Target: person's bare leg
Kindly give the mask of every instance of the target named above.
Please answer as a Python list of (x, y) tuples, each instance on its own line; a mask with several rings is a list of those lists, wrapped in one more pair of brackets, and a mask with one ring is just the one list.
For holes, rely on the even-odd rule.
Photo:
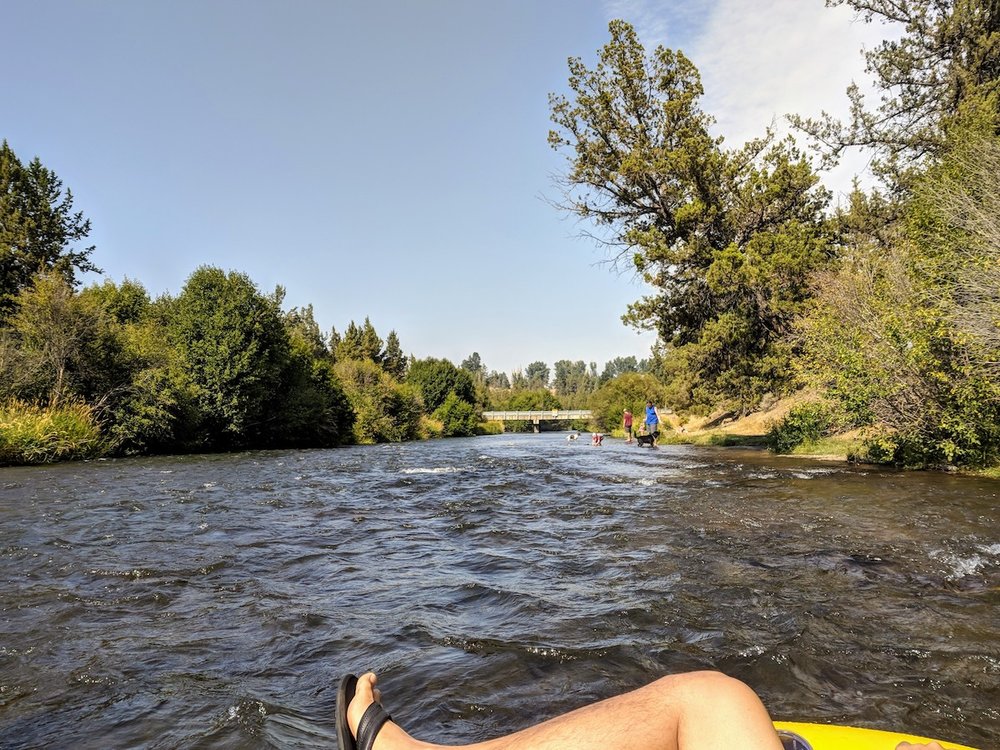
[[(521, 731), (485, 742), (462, 746), (474, 750), (600, 750), (611, 747), (630, 750), (781, 750), (781, 745), (766, 710), (754, 692), (742, 682), (715, 672), (696, 672), (665, 677), (634, 691), (589, 705)], [(393, 722), (384, 725), (374, 744), (374, 750), (431, 750), (442, 746), (415, 740)], [(380, 698), (373, 674), (369, 673), (359, 678), (355, 697), (348, 709), (349, 724), (354, 732), (364, 711), (371, 702)]]

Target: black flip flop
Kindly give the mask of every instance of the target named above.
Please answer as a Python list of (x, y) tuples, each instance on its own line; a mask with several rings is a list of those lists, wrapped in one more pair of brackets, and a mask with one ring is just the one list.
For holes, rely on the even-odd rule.
[(338, 690), (336, 712), (336, 727), (338, 746), (338, 750), (371, 750), (374, 744), (375, 739), (384, 724), (392, 719), (379, 703), (374, 702), (368, 706), (359, 723), (356, 741), (350, 729), (347, 719), (347, 709), (356, 692), (357, 677), (352, 674), (343, 676)]
[(342, 678), (338, 690), (336, 702), (336, 729), (338, 750), (356, 750), (356, 742), (350, 730), (347, 718), (347, 709), (356, 692), (357, 678), (352, 674), (347, 674)]

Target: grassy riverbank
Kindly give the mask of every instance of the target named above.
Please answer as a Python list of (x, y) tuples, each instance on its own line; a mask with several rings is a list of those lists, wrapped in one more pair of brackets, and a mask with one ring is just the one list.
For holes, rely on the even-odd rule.
[(108, 447), (93, 416), (92, 409), (85, 404), (74, 402), (48, 407), (29, 404), (15, 400), (0, 405), (0, 465), (11, 464), (40, 464), (92, 457), (106, 451)]
[[(732, 432), (727, 429), (712, 429), (690, 432), (669, 434), (661, 436), (660, 443), (674, 445), (682, 444), (727, 447), (754, 447), (767, 448), (767, 433), (758, 433), (743, 434)], [(857, 455), (862, 447), (862, 441), (852, 435), (826, 437), (816, 441), (807, 441), (786, 454), (828, 460), (837, 460), (846, 461), (851, 456)]]
[[(768, 431), (788, 414), (790, 410), (808, 400), (802, 394), (777, 401), (761, 410), (739, 418), (729, 412), (719, 412), (707, 417), (696, 417), (680, 418), (672, 414), (666, 417), (670, 429), (661, 434), (659, 442), (663, 445), (692, 445), (726, 447), (751, 447), (768, 448)], [(863, 449), (863, 438), (856, 430), (848, 433), (804, 441), (787, 454), (821, 459), (846, 461), (851, 456), (859, 455)]]

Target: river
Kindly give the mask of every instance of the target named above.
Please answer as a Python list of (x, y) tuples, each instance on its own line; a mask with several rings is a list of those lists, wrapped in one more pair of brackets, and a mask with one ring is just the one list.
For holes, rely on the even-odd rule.
[(600, 448), (547, 432), (325, 450), (143, 458), (0, 470), (0, 747), (9, 748), (335, 748), (333, 713), (337, 681), (343, 672), (376, 669), (392, 717), (420, 738), (453, 743), (486, 739), (672, 672), (717, 668), (751, 683), (776, 718), (843, 723), (939, 736), (986, 749), (1000, 746), (1000, 532), (997, 481), (930, 473), (911, 473), (776, 457), (754, 450), (667, 446), (645, 450), (610, 439)]

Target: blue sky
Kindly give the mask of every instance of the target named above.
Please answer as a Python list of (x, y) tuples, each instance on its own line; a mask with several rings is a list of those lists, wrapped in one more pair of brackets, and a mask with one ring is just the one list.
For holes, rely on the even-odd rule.
[[(24, 162), (37, 156), (64, 181), (92, 225), (93, 260), (116, 282), (128, 277), (142, 282), (153, 296), (179, 293), (191, 271), (204, 263), (247, 273), (263, 291), (286, 287), (286, 307), (312, 305), (323, 330), (368, 317), (383, 336), (394, 328), (406, 353), (460, 361), (476, 350), (489, 369), (511, 372), (537, 360), (605, 361), (617, 356), (646, 357), (653, 339), (620, 323), (627, 305), (647, 291), (632, 274), (611, 271), (604, 251), (579, 235), (587, 227), (561, 214), (545, 200), (558, 197), (551, 178), (567, 163), (547, 146), (549, 92), (565, 92), (568, 56), (593, 62), (613, 17), (632, 21), (649, 50), (659, 43), (684, 50), (703, 71), (705, 104), (730, 144), (742, 143), (788, 112), (844, 111), (846, 84), (862, 75), (861, 44), (872, 45), (882, 30), (856, 22), (844, 8), (827, 9), (819, 0), (200, 0), (6, 0), (4, 4), (4, 90), (0, 100), (0, 134)], [(842, 187), (858, 165), (848, 164), (831, 182)]]

